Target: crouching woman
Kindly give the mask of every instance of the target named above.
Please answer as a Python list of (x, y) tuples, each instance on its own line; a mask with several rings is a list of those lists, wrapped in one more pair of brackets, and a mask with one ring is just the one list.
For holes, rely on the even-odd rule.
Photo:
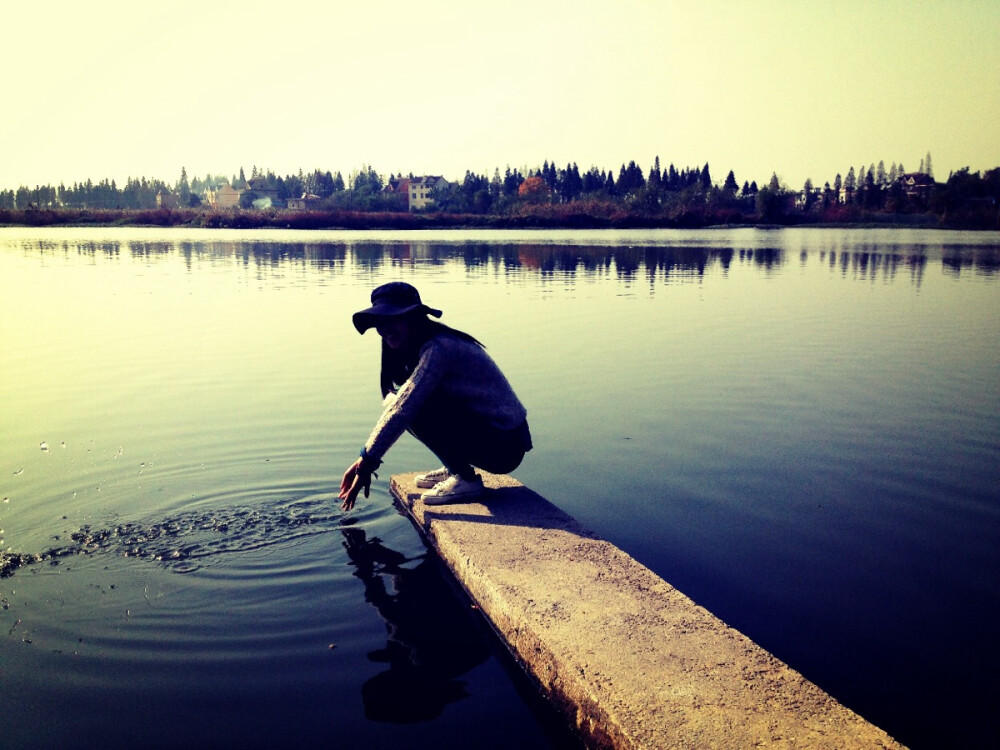
[(492, 473), (504, 474), (514, 471), (532, 445), (525, 409), (506, 378), (478, 340), (432, 319), (427, 316), (441, 317), (442, 312), (424, 305), (416, 288), (404, 282), (391, 282), (373, 290), (370, 307), (353, 315), (352, 322), (361, 335), (374, 326), (382, 340), (380, 382), (385, 408), (356, 460), (343, 474), (339, 495), (344, 510), (352, 509), (361, 491), (368, 497), (372, 475), (391, 446), (407, 430), (437, 456), (444, 466), (416, 477), (416, 486), (427, 490), (421, 497), (426, 504), (435, 505), (474, 500), (485, 488), (476, 467)]

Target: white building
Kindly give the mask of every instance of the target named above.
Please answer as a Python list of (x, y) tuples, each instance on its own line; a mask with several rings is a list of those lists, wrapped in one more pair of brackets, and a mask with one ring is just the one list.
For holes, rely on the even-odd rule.
[(408, 206), (410, 211), (421, 210), (433, 203), (432, 192), (434, 189), (447, 187), (449, 184), (447, 180), (441, 176), (422, 176), (408, 179)]

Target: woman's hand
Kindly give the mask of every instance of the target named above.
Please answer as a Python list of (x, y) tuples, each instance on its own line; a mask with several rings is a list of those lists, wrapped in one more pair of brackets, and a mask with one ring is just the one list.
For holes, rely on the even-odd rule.
[(363, 489), (365, 498), (369, 498), (371, 479), (371, 473), (363, 469), (363, 459), (359, 458), (345, 471), (341, 481), (339, 497), (342, 501), (342, 510), (349, 511), (354, 507), (359, 494)]

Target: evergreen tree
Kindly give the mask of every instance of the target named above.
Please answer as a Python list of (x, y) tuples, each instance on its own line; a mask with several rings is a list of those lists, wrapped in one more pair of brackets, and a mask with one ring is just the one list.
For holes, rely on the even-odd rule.
[(297, 175), (290, 175), (286, 177), (284, 182), (286, 191), (289, 198), (300, 198), (306, 192), (302, 173), (301, 169)]
[(490, 183), (489, 191), (491, 199), (494, 203), (500, 196), (502, 192), (502, 182), (498, 167), (495, 169), (493, 177)]
[(845, 178), (843, 186), (846, 192), (852, 193), (856, 187), (856, 175), (853, 165)]
[(520, 186), (523, 182), (524, 178), (515, 167), (512, 171), (508, 164), (506, 169), (503, 184), (503, 192), (505, 196), (512, 197), (517, 196)]
[(191, 194), (191, 189), (188, 180), (186, 169), (182, 166), (181, 174), (177, 189), (180, 205), (185, 207), (189, 205)]
[(874, 169), (870, 168), (865, 175), (863, 205), (867, 208), (878, 208), (880, 203), (880, 192), (875, 183), (875, 174)]
[(641, 189), (645, 184), (645, 179), (641, 170), (633, 160), (629, 162), (628, 166), (623, 164), (620, 170), (616, 188), (621, 195), (626, 195)]
[(662, 187), (662, 175), (660, 167), (660, 161), (658, 156), (655, 156), (654, 165), (650, 171), (647, 183), (648, 187), (655, 193), (658, 193)]
[(727, 193), (734, 194), (738, 191), (738, 185), (733, 171), (730, 169), (723, 186), (723, 191)]
[(682, 186), (680, 176), (672, 162), (668, 169), (668, 177), (666, 181), (666, 186), (668, 190), (675, 191), (680, 190)]
[(282, 201), (286, 201), (291, 197), (298, 197), (289, 192), (289, 187), (284, 179), (280, 177), (275, 177), (273, 186), (277, 193), (277, 198)]
[(604, 190), (606, 183), (606, 176), (602, 170), (598, 170), (597, 166), (592, 166), (582, 177), (582, 193), (592, 193)]
[(558, 186), (559, 194), (563, 201), (569, 202), (577, 199), (582, 192), (583, 188), (582, 180), (576, 163), (567, 164), (567, 168), (560, 173), (558, 181)]
[(546, 159), (539, 175), (544, 180), (550, 191), (554, 191), (557, 187), (558, 177), (557, 170), (554, 163), (550, 163)]
[(776, 173), (773, 173), (767, 188), (760, 190), (755, 200), (756, 209), (762, 220), (768, 222), (780, 221), (787, 214), (787, 200)]

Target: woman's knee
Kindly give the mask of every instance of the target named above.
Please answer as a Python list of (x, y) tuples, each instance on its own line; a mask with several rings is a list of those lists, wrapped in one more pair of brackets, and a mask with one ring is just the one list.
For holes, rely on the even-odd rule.
[(492, 473), (501, 474), (509, 473), (516, 469), (522, 462), (525, 455), (532, 447), (530, 435), (526, 423), (516, 429), (494, 432), (488, 442), (480, 448), (480, 462), (474, 460), (470, 462)]
[(523, 450), (511, 453), (501, 454), (496, 453), (483, 457), (482, 461), (470, 461), (473, 465), (494, 474), (507, 474), (515, 470), (522, 462), (525, 454)]

